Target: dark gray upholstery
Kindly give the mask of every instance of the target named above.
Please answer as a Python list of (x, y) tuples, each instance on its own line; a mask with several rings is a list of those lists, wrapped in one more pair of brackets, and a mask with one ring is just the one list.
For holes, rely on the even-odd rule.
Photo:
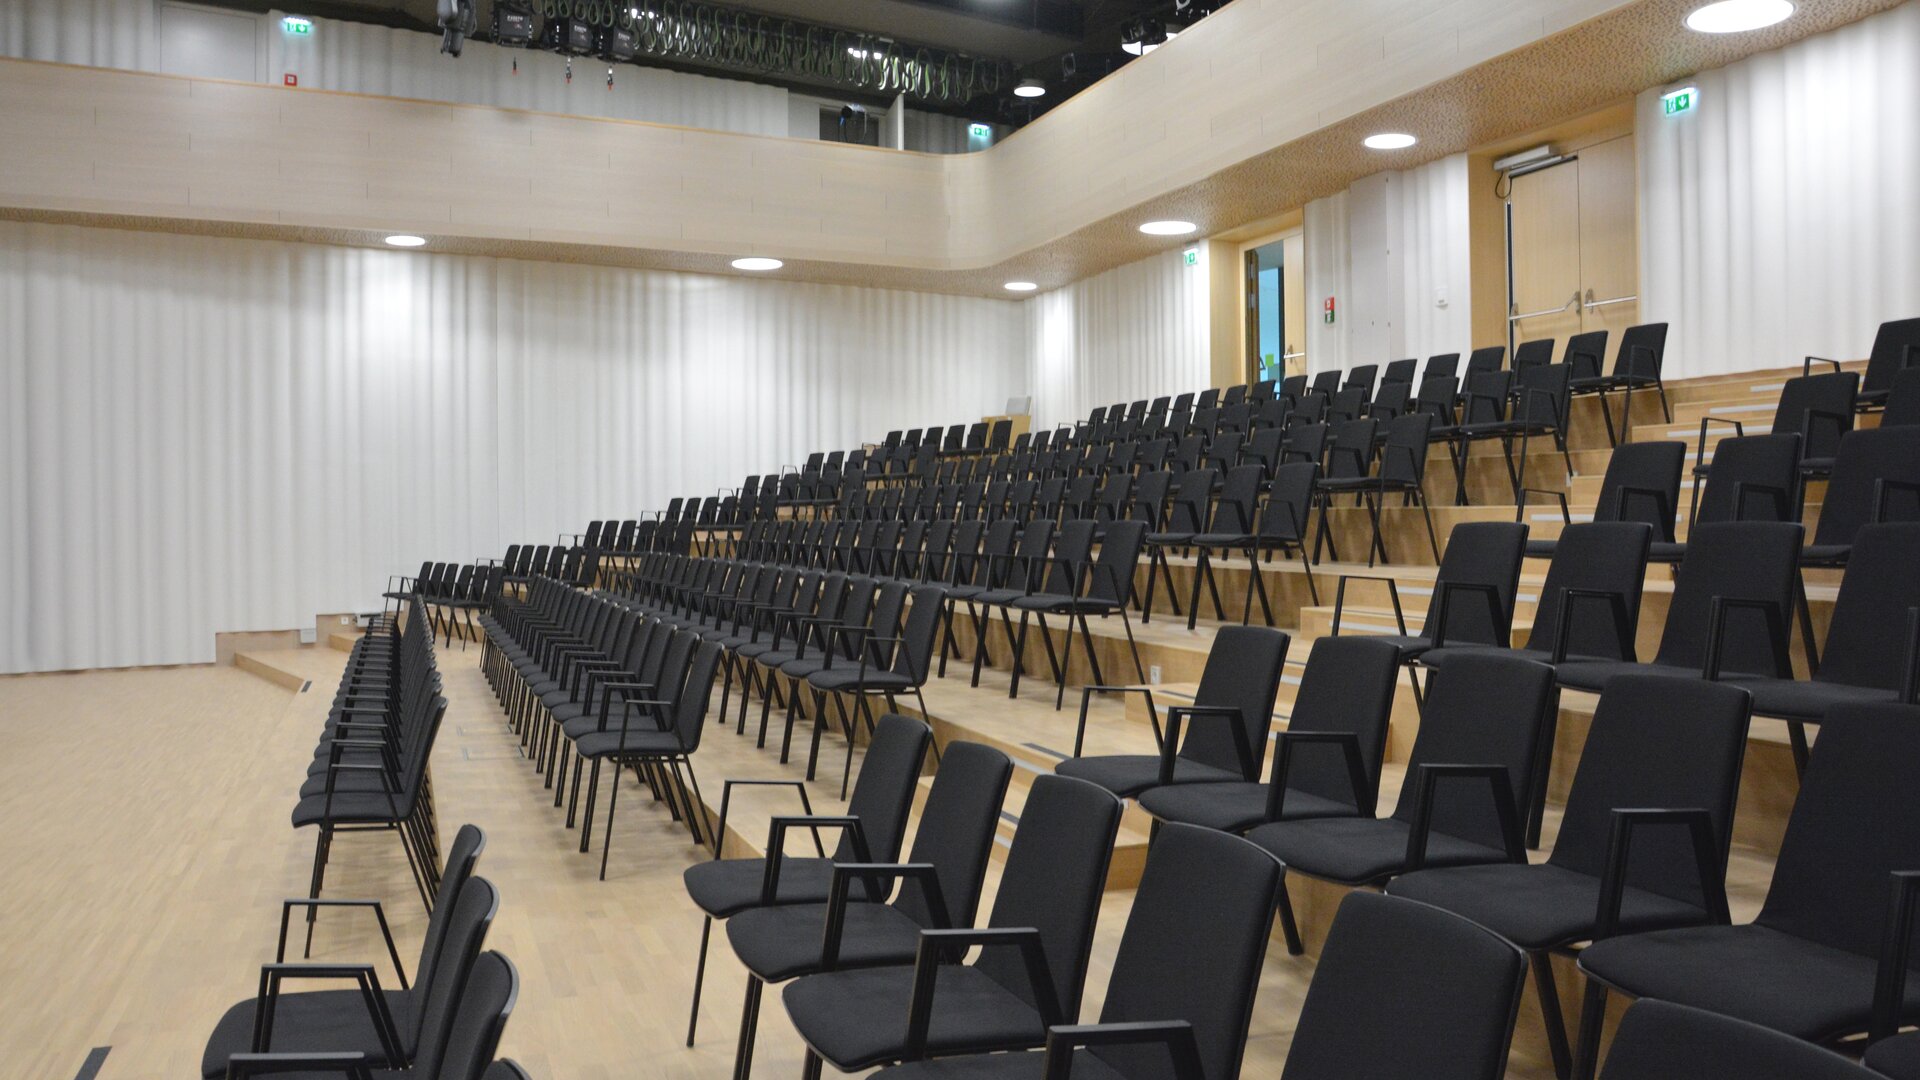
[(1495, 1080), (1504, 1075), (1525, 969), (1522, 953), (1492, 933), (1439, 909), (1367, 892), (1354, 892), (1343, 901), (1328, 936), (1294, 1032), (1281, 1080)]
[[(1631, 442), (1615, 448), (1611, 453), (1591, 522), (1642, 522), (1651, 526), (1658, 541), (1674, 541), (1680, 484), (1687, 452), (1686, 443), (1676, 440)], [(1532, 558), (1553, 558), (1560, 542), (1553, 539), (1529, 539), (1525, 553)]]
[[(1401, 650), (1403, 660), (1414, 660), (1433, 646), (1435, 634), (1442, 631), (1441, 611), (1445, 610), (1443, 641), (1446, 645), (1488, 645), (1504, 647), (1510, 643), (1515, 599), (1527, 543), (1528, 525), (1512, 522), (1463, 522), (1454, 527), (1438, 569), (1422, 635), (1378, 635)], [(1491, 587), (1497, 593), (1497, 608), (1491, 608), (1481, 587)]]
[[(1627, 1011), (1612, 1042), (1601, 1080), (1788, 1080), (1874, 1080), (1873, 1073), (1832, 1052), (1753, 1024), (1662, 1001), (1642, 1000)], [(1888, 1073), (1896, 1077), (1920, 1074)]]
[(488, 1073), (506, 1023), (516, 1005), (519, 979), (513, 964), (501, 953), (489, 951), (476, 958), (452, 1015), (448, 1036), (433, 1058), (423, 1054), (413, 1073), (425, 1080), (480, 1080)]
[[(1912, 1032), (1881, 1040), (1870, 1047), (1864, 1057), (1864, 1064), (1875, 1073), (1898, 1080), (1920, 1080), (1920, 1032)], [(1847, 1080), (1859, 1075), (1862, 1080), (1870, 1080), (1872, 1074), (1847, 1074)]]
[[(1714, 446), (1712, 467), (1703, 487), (1697, 488), (1690, 521), (1690, 532), (1697, 532), (1703, 525), (1735, 521), (1792, 521), (1799, 482), (1800, 439), (1797, 433), (1774, 433), (1724, 439)], [(1658, 562), (1679, 562), (1684, 556), (1688, 545), (1657, 539), (1650, 556)]]
[(1862, 383), (1860, 397), (1864, 404), (1876, 404), (1884, 401), (1898, 374), (1920, 358), (1920, 317), (1883, 322), (1878, 328)]
[[(1836, 710), (1815, 746), (1789, 821), (1766, 901), (1752, 925), (1701, 927), (1614, 938), (1591, 945), (1581, 956), (1581, 968), (1608, 985), (1640, 997), (1655, 997), (1744, 1019), (1803, 1038), (1822, 1041), (1864, 1031), (1871, 1015), (1876, 967), (1894, 872), (1920, 869), (1920, 817), (1887, 809), (1908, 805), (1920, 783), (1920, 706), (1852, 706)], [(1898, 1015), (1903, 1024), (1920, 1018), (1920, 979), (1909, 973)]]
[[(1619, 595), (1624, 605), (1628, 641), (1635, 635), (1643, 591), (1648, 548), (1653, 536), (1651, 527), (1641, 522), (1604, 522), (1571, 524), (1563, 532), (1539, 594), (1529, 638), (1518, 654), (1544, 661), (1553, 660), (1563, 608), (1572, 603), (1566, 656), (1623, 660), (1611, 605), (1606, 601), (1585, 598), (1569, 601), (1569, 592), (1577, 590)], [(1450, 645), (1421, 654), (1421, 663), (1440, 669), (1450, 657), (1487, 651), (1487, 647)]]
[(1920, 427), (1854, 430), (1842, 439), (1821, 505), (1821, 512), (1804, 559), (1810, 564), (1832, 565), (1844, 563), (1860, 529), (1875, 521), (1920, 521)]

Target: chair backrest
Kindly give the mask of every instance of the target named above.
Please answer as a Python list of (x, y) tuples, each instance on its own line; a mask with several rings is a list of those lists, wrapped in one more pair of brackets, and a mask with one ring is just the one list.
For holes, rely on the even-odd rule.
[[(1737, 686), (1691, 678), (1624, 673), (1609, 680), (1600, 695), (1573, 779), (1549, 864), (1594, 878), (1604, 876), (1616, 809), (1652, 807), (1708, 810), (1716, 844), (1715, 863), (1724, 870), (1749, 725), (1750, 696)], [(1686, 829), (1658, 828), (1634, 833), (1626, 878), (1632, 887), (1704, 907), (1692, 845)]]
[(1135, 588), (1135, 571), (1148, 527), (1141, 521), (1113, 522), (1105, 528), (1100, 547), (1086, 590), (1088, 598), (1112, 602), (1123, 607), (1132, 605)]
[(1133, 490), (1130, 517), (1145, 524), (1150, 531), (1160, 531), (1164, 525), (1166, 504), (1170, 487), (1174, 477), (1172, 473), (1163, 469), (1154, 469), (1140, 474), (1136, 479)]
[[(1234, 406), (1247, 400), (1249, 388), (1247, 384), (1238, 384), (1225, 388), (1221, 400), (1222, 406)], [(1147, 403), (1143, 401), (1135, 403), (1143, 415)]]
[(1349, 368), (1342, 389), (1360, 389), (1365, 397), (1371, 397), (1379, 368), (1378, 364), (1362, 364)]
[(1412, 900), (1356, 891), (1343, 900), (1331, 926), (1296, 1025), (1281, 1080), (1332, 1080), (1364, 1077), (1368, 1080), (1499, 1080), (1504, 1074), (1527, 965), (1524, 955), (1514, 944), (1459, 916)]
[(1370, 418), (1343, 421), (1335, 428), (1327, 454), (1325, 475), (1331, 479), (1348, 479), (1368, 476), (1371, 470), (1377, 422)]
[(1358, 418), (1364, 411), (1369, 399), (1369, 391), (1363, 387), (1348, 386), (1339, 390), (1331, 396), (1327, 410), (1327, 422), (1337, 425)]
[(915, 586), (908, 594), (909, 610), (900, 632), (901, 643), (893, 655), (892, 671), (908, 676), (913, 686), (922, 686), (927, 679), (943, 606), (944, 588), (935, 584)]
[(1312, 391), (1323, 394), (1329, 397), (1341, 387), (1342, 372), (1338, 370), (1325, 370), (1312, 376), (1310, 387)]
[(1893, 378), (1880, 423), (1881, 428), (1906, 427), (1920, 425), (1920, 366), (1901, 370)]
[(1782, 388), (1771, 428), (1772, 432), (1796, 432), (1802, 436), (1802, 455), (1807, 458), (1831, 458), (1836, 454), (1840, 439), (1854, 427), (1854, 402), (1859, 386), (1859, 374), (1850, 370), (1806, 375), (1787, 380)]
[(427, 1076), (438, 1076), (434, 1070), (448, 1051), (459, 1008), (499, 904), (499, 892), (486, 878), (470, 876), (456, 899), (450, 901), (454, 908), (442, 945), (442, 958), (414, 997), (419, 1016), (419, 1042), (415, 1057), (416, 1065)]
[[(1482, 644), (1507, 647), (1511, 644), (1511, 628), (1519, 577), (1524, 558), (1529, 526), (1513, 522), (1462, 522), (1453, 528), (1439, 567), (1424, 629), (1429, 637), (1441, 632), (1446, 644)], [(1496, 605), (1490, 609), (1484, 589), (1494, 589)]]
[(1445, 425), (1453, 423), (1455, 407), (1459, 397), (1459, 381), (1450, 373), (1436, 373), (1425, 374), (1412, 405), (1414, 411), (1434, 416), (1437, 424)]
[(1861, 528), (1874, 521), (1908, 521), (1920, 519), (1920, 428), (1900, 427), (1881, 429), (1861, 429), (1843, 436), (1825, 493), (1813, 541), (1816, 545), (1851, 544)]
[(1090, 518), (1077, 518), (1066, 522), (1057, 530), (1052, 556), (1047, 561), (1041, 573), (1034, 576), (1040, 581), (1038, 591), (1055, 595), (1067, 595), (1073, 592), (1081, 566), (1092, 559), (1097, 523)]
[[(1077, 1018), (1095, 926), (1123, 804), (1103, 787), (1072, 777), (1045, 774), (1033, 780), (1010, 845), (989, 922), (993, 928), (1037, 928), (1057, 1000), (1068, 1023)], [(977, 960), (977, 968), (1030, 1006), (1036, 1005), (1025, 963), (1018, 949), (986, 949)]]
[(1219, 475), (1215, 469), (1193, 469), (1180, 475), (1174, 489), (1167, 526), (1169, 531), (1177, 533), (1193, 533), (1204, 531), (1207, 525), (1209, 504)]
[(1761, 1077), (1791, 1077), (1795, 1080), (1883, 1080), (1879, 1074), (1805, 1040), (1738, 1019), (1664, 1001), (1641, 999), (1628, 1008), (1609, 1047), (1601, 1080), (1754, 1080)]
[[(987, 862), (994, 843), (1012, 765), (1006, 754), (980, 743), (954, 742), (947, 745), (927, 795), (908, 861), (933, 864), (943, 901), (955, 926), (971, 926), (976, 912)], [(925, 927), (934, 925), (924, 888), (911, 879), (902, 885), (893, 905)]]
[(1568, 339), (1564, 359), (1570, 367), (1575, 379), (1594, 379), (1602, 376), (1608, 331), (1604, 329), (1571, 335)]
[(1304, 375), (1294, 375), (1283, 378), (1280, 383), (1279, 396), (1296, 400), (1306, 393), (1308, 388), (1308, 378)]
[[(1163, 826), (1149, 851), (1115, 958), (1100, 1017), (1102, 1023), (1141, 1023), (1183, 1020), (1191, 1025), (1205, 1080), (1226, 1080), (1238, 1076), (1282, 875), (1279, 863), (1254, 844), (1233, 835), (1175, 822)], [(1120, 1044), (1095, 1047), (1089, 1052), (1128, 1080), (1149, 1080), (1168, 1076), (1166, 1050), (1154, 1045)]]
[(1551, 654), (1558, 643), (1562, 609), (1572, 608), (1567, 620), (1567, 655), (1619, 660), (1629, 659), (1619, 647), (1620, 637), (1610, 602), (1603, 599), (1568, 599), (1569, 591), (1590, 591), (1620, 596), (1624, 609), (1622, 622), (1628, 643), (1635, 638), (1653, 529), (1643, 522), (1595, 522), (1569, 524), (1562, 532), (1539, 595), (1526, 648)]
[(1195, 404), (1196, 409), (1208, 409), (1217, 407), (1220, 402), (1220, 387), (1208, 387), (1202, 389), (1196, 397)]
[[(449, 849), (414, 974), (412, 993), (416, 1000), (433, 977), (458, 900), (486, 844), (486, 835), (476, 825), (466, 824), (459, 829)], [(423, 1014), (417, 1007), (412, 1013), (414, 1037), (418, 1037)]]
[(1624, 443), (1614, 448), (1608, 462), (1592, 521), (1600, 522), (1644, 522), (1653, 527), (1661, 540), (1671, 542), (1675, 536), (1679, 487), (1688, 448), (1683, 441), (1674, 440)]
[(1395, 384), (1410, 386), (1414, 382), (1415, 372), (1418, 365), (1417, 359), (1398, 359), (1390, 362), (1385, 366), (1380, 379), (1382, 388), (1388, 385)]
[(1319, 466), (1325, 458), (1329, 432), (1328, 425), (1323, 422), (1307, 422), (1295, 425), (1288, 430), (1283, 460), (1304, 462)]
[[(1505, 654), (1468, 652), (1449, 658), (1432, 674), (1406, 776), (1393, 817), (1411, 824), (1417, 812), (1420, 767), (1429, 764), (1491, 764), (1505, 767), (1519, 822), (1527, 821), (1545, 760), (1551, 749), (1557, 712), (1553, 667), (1545, 664)], [(1429, 820), (1435, 832), (1496, 848), (1503, 847), (1503, 831), (1485, 788), (1479, 781), (1438, 784)]]
[[(897, 860), (932, 732), (924, 722), (895, 714), (881, 715), (853, 786), (847, 809), (849, 816), (858, 818), (869, 854), (875, 863)], [(844, 831), (833, 856), (836, 861), (854, 861), (856, 854), (850, 832)]]
[(1771, 929), (1870, 958), (1878, 957), (1891, 894), (1892, 873), (1920, 868), (1920, 818), (1888, 809), (1909, 805), (1920, 780), (1920, 705), (1849, 705), (1833, 708), (1810, 757), (1785, 832), (1768, 895), (1756, 922)]
[(1879, 326), (1869, 357), (1861, 388), (1863, 393), (1879, 393), (1890, 389), (1897, 372), (1920, 364), (1920, 317), (1886, 322)]
[(721, 647), (717, 641), (705, 641), (698, 644), (689, 663), (687, 675), (674, 702), (672, 727), (683, 753), (690, 754), (697, 750), (700, 744), (722, 653)]
[[(1400, 669), (1400, 650), (1390, 643), (1371, 637), (1321, 637), (1313, 643), (1289, 717), (1288, 732), (1344, 732), (1356, 736), (1368, 790), (1359, 793), (1358, 812), (1369, 817), (1374, 813), (1390, 714)], [(1342, 751), (1338, 746), (1305, 744), (1293, 749), (1286, 788), (1351, 805), (1356, 801)]]
[(1258, 464), (1248, 464), (1227, 469), (1219, 498), (1214, 505), (1210, 530), (1215, 533), (1248, 534), (1254, 531), (1257, 506), (1261, 487), (1264, 481), (1264, 470)]
[(1629, 326), (1621, 336), (1612, 374), (1644, 379), (1658, 379), (1662, 372), (1665, 345), (1668, 332), (1668, 324), (1663, 322)]
[(1267, 500), (1262, 510), (1258, 533), (1262, 540), (1300, 542), (1307, 538), (1313, 486), (1318, 474), (1318, 466), (1312, 462), (1300, 461), (1281, 465), (1274, 469)]
[(1505, 371), (1495, 371), (1476, 373), (1469, 371), (1462, 383), (1464, 400), (1461, 412), (1461, 424), (1495, 423), (1505, 419), (1508, 393), (1512, 373)]
[[(1473, 381), (1479, 376), (1503, 370), (1505, 362), (1505, 347), (1485, 347), (1473, 349), (1461, 374), (1461, 386), (1470, 388)], [(1552, 343), (1548, 341), (1543, 343), (1525, 342), (1516, 349), (1514, 370), (1521, 369), (1523, 359), (1551, 356)], [(1536, 358), (1535, 362), (1545, 362)]]
[[(1803, 530), (1797, 523), (1761, 522), (1728, 522), (1701, 526), (1690, 533), (1686, 554), (1678, 569), (1656, 663), (1686, 668), (1698, 675), (1703, 670), (1716, 598), (1773, 604), (1781, 631), (1791, 624)], [(1722, 671), (1791, 677), (1791, 671), (1780, 671), (1766, 615), (1761, 611), (1743, 607), (1726, 613), (1722, 643)]]
[(1570, 412), (1570, 365), (1563, 363), (1531, 366), (1515, 375), (1515, 389), (1518, 396), (1511, 413), (1514, 419), (1535, 427), (1546, 426), (1564, 432)]
[(1792, 521), (1796, 493), (1799, 482), (1800, 440), (1798, 433), (1778, 433), (1724, 439), (1714, 446), (1710, 473), (1693, 514), (1692, 528), (1708, 523), (1735, 521)]
[(1395, 417), (1387, 423), (1378, 476), (1390, 484), (1419, 486), (1424, 480), (1431, 428), (1435, 425), (1433, 416), (1424, 413), (1413, 413)]
[(1412, 392), (1412, 384), (1405, 382), (1383, 382), (1366, 410), (1367, 415), (1383, 422), (1390, 421), (1407, 411)]
[(434, 1058), (418, 1057), (413, 1071), (426, 1080), (482, 1080), (489, 1071), (505, 1027), (517, 1001), (519, 982), (516, 967), (498, 951), (487, 951), (476, 958), (453, 1012), (449, 1033)]
[[(1458, 374), (1460, 353), (1455, 352), (1436, 354), (1428, 357), (1422, 371), (1420, 381), (1423, 385), (1425, 380), (1434, 377), (1453, 377)], [(1505, 350), (1504, 346), (1496, 346), (1474, 351), (1476, 353), (1488, 353), (1498, 358), (1492, 365), (1497, 368), (1504, 362)]]
[(1920, 533), (1920, 523), (1905, 522), (1867, 525), (1858, 533), (1832, 610), (1820, 668), (1814, 677), (1817, 681), (1895, 691), (1903, 691), (1910, 659), (1908, 635), (1914, 619), (1913, 610), (1920, 607)]
[(1193, 700), (1196, 705), (1238, 708), (1246, 745), (1252, 749), (1252, 770), (1243, 769), (1230, 727), (1211, 719), (1190, 723), (1181, 742), (1180, 756), (1205, 764), (1243, 772), (1246, 781), (1258, 780), (1272, 723), (1274, 706), (1291, 638), (1285, 632), (1267, 627), (1225, 626), (1216, 635)]

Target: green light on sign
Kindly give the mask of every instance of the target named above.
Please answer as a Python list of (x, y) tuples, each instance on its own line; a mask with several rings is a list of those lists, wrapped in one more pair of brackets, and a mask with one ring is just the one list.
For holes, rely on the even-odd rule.
[(1692, 110), (1696, 104), (1698, 92), (1696, 87), (1689, 86), (1666, 93), (1661, 98), (1665, 115), (1672, 115)]
[(288, 34), (305, 36), (313, 34), (314, 24), (310, 19), (296, 16), (288, 16), (283, 18), (283, 30)]
[(1199, 250), (1196, 248), (1188, 248), (1183, 253), (1183, 262), (1185, 266), (1190, 267), (1197, 266), (1199, 259)]
[(991, 128), (988, 124), (980, 123), (972, 123), (969, 127), (969, 134), (971, 138), (978, 139), (985, 139), (991, 136)]

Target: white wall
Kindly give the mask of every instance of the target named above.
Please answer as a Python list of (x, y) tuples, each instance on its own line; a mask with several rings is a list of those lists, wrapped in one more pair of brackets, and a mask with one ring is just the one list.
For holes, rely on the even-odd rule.
[(1699, 87), (1699, 103), (1693, 111), (1665, 117), (1658, 88), (1639, 95), (1636, 125), (1641, 197), (1641, 310), (1647, 320), (1671, 322), (1666, 366), (1670, 375), (1699, 375), (1796, 364), (1805, 355), (1864, 358), (1879, 321), (1920, 315), (1920, 3), (1910, 2), (1889, 12), (1687, 80)]
[(1207, 245), (1201, 244), (1197, 265), (1186, 266), (1180, 249), (1123, 266), (1026, 301), (1028, 381), (1036, 425), (1070, 423), (1085, 416), (1093, 407), (1192, 390), (1211, 385)]
[(1023, 306), (1015, 302), (609, 268), (0, 222), (0, 586), (0, 672), (211, 661), (215, 632), (301, 627), (318, 612), (373, 608), (388, 576), (429, 559), (471, 559), (583, 527), (589, 518), (623, 517), (799, 460), (806, 451), (875, 439), (902, 420), (955, 423), (996, 412), (1025, 386)]
[[(1309, 365), (1312, 372), (1469, 349), (1471, 342), (1471, 278), (1467, 158), (1455, 155), (1413, 170), (1379, 173), (1356, 182), (1345, 191), (1307, 204), (1303, 230), (1307, 279)], [(1328, 326), (1321, 317), (1321, 306), (1329, 296), (1336, 299), (1336, 322)]]

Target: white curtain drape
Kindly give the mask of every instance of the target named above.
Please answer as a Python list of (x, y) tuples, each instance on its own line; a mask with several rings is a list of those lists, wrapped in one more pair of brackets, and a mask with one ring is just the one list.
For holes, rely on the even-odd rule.
[(1796, 365), (1805, 354), (1855, 359), (1866, 355), (1879, 321), (1920, 315), (1920, 3), (1911, 2), (1863, 21), (1688, 79), (1700, 91), (1695, 109), (1667, 117), (1657, 88), (1639, 96), (1635, 127), (1640, 189), (1641, 310), (1647, 320), (1671, 323), (1666, 370), (1677, 377)]
[[(1471, 348), (1471, 272), (1467, 156), (1454, 155), (1413, 170), (1379, 173), (1354, 183), (1346, 191), (1309, 203), (1304, 212), (1303, 238), (1307, 268), (1309, 367), (1316, 372)], [(1330, 296), (1336, 299), (1336, 322), (1326, 324), (1319, 306)]]
[(706, 494), (822, 449), (878, 439), (890, 427), (966, 421), (998, 411), (1025, 387), (1023, 310), (1016, 302), (673, 273), (0, 222), (0, 566), (4, 566), (0, 672), (211, 661), (216, 632), (299, 628), (320, 612), (368, 610), (391, 573), (410, 572), (424, 559), (468, 560), (582, 529), (590, 518), (635, 516), (675, 495)]
[(1196, 265), (1188, 266), (1179, 250), (1122, 266), (1026, 301), (1030, 384), (1036, 425), (1069, 423), (1086, 416), (1092, 407), (1200, 389), (1210, 384), (1208, 262), (1203, 244)]
[(160, 71), (158, 18), (155, 0), (0, 0), (0, 56), (14, 58), (144, 71)]

